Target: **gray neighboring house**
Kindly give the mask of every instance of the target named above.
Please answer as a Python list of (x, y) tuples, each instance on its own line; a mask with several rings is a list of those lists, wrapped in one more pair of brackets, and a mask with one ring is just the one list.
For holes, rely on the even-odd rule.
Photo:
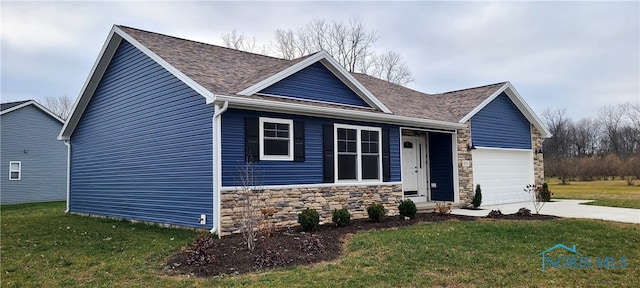
[(0, 204), (7, 204), (55, 201), (67, 200), (67, 157), (68, 151), (65, 144), (57, 140), (57, 136), (65, 121), (57, 116), (35, 101), (29, 100), (1, 104), (0, 115)]

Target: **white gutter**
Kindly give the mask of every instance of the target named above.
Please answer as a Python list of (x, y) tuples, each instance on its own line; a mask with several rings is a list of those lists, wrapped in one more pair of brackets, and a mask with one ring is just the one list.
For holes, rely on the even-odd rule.
[(232, 107), (244, 109), (286, 113), (300, 114), (308, 116), (326, 117), (357, 121), (365, 121), (401, 125), (436, 128), (443, 129), (460, 129), (467, 126), (462, 123), (425, 119), (389, 114), (355, 110), (351, 110), (329, 107), (319, 107), (302, 104), (281, 102), (245, 97), (240, 97), (221, 95), (216, 95), (218, 100), (231, 102)]
[(217, 104), (214, 105), (214, 114), (212, 120), (212, 134), (213, 142), (212, 140), (213, 158), (213, 193), (212, 214), (214, 219), (212, 220), (213, 224), (210, 233), (217, 233), (219, 239), (221, 236), (221, 220), (220, 215), (221, 201), (220, 197), (222, 184), (221, 182), (222, 178), (221, 168), (222, 169), (220, 156), (221, 154), (221, 114), (227, 110), (228, 106), (228, 101), (224, 101), (222, 108)]
[(71, 144), (69, 140), (65, 140), (63, 143), (67, 146), (67, 170), (66, 181), (67, 179), (66, 188), (66, 208), (65, 213), (68, 213), (70, 209), (69, 210), (70, 190), (70, 181), (71, 151)]

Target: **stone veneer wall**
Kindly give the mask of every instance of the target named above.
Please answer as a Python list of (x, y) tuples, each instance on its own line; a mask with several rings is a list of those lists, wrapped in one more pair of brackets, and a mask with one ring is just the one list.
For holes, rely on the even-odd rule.
[(470, 206), (474, 196), (473, 178), (472, 155), (471, 151), (467, 151), (467, 145), (472, 143), (471, 142), (470, 122), (467, 120), (465, 128), (457, 130), (457, 155), (459, 187), (460, 207), (466, 207)]
[[(387, 216), (398, 215), (398, 206), (402, 198), (402, 189), (401, 184), (393, 185), (349, 186), (320, 187), (308, 188), (272, 189), (264, 190), (259, 200), (259, 208), (275, 208), (280, 211), (274, 216), (276, 228), (280, 228), (298, 226), (297, 218), (299, 212), (307, 208), (313, 208), (319, 212), (321, 223), (331, 223), (333, 210), (345, 207), (350, 211), (352, 219), (368, 218), (366, 207), (374, 202), (382, 203), (387, 211)], [(241, 218), (241, 209), (238, 205), (239, 201), (239, 194), (235, 191), (221, 191), (221, 235), (228, 235), (240, 232), (238, 223)]]
[(543, 153), (538, 153), (535, 151), (542, 151), (543, 145), (543, 139), (539, 131), (531, 124), (532, 140), (533, 155), (534, 171), (534, 178), (535, 184), (540, 185), (544, 182), (544, 160)]

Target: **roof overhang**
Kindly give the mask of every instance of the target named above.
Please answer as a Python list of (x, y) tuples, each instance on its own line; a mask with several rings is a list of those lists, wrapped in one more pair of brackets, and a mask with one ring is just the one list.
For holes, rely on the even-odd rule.
[(465, 124), (461, 123), (433, 120), (403, 116), (383, 113), (358, 110), (352, 110), (329, 107), (322, 107), (297, 103), (290, 103), (260, 99), (249, 98), (240, 96), (216, 95), (215, 104), (227, 102), (230, 108), (274, 112), (328, 118), (358, 121), (362, 121), (418, 127), (424, 127), (440, 129), (460, 129), (465, 127)]
[(71, 114), (69, 116), (58, 137), (58, 140), (69, 140), (73, 132), (78, 124), (101, 80), (118, 47), (123, 39), (138, 49), (205, 98), (207, 102), (213, 101), (216, 97), (212, 93), (192, 79), (187, 76), (134, 38), (114, 24), (100, 52), (98, 57), (91, 70), (83, 86), (79, 95), (74, 103)]
[(535, 114), (531, 108), (513, 86), (510, 82), (507, 82), (489, 97), (462, 118), (458, 123), (465, 123), (497, 97), (504, 92), (530, 123), (533, 124), (540, 133), (543, 138), (550, 138), (552, 135), (542, 122), (539, 117)]
[(37, 102), (33, 100), (29, 100), (29, 101), (1, 111), (0, 115), (3, 115), (17, 110), (27, 106), (32, 105), (42, 111), (56, 120), (63, 124), (65, 123), (65, 120), (61, 118), (57, 115), (50, 111), (48, 109)]
[(323, 50), (295, 64), (239, 92), (238, 95), (248, 96), (253, 95), (266, 88), (284, 79), (317, 62), (320, 62), (353, 91), (372, 107), (377, 109), (385, 113), (391, 114), (392, 112), (378, 99), (369, 91), (332, 57), (327, 52)]

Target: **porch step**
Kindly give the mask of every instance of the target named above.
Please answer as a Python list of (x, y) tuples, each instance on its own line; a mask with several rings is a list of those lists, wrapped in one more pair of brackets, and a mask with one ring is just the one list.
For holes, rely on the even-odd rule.
[[(436, 202), (419, 202), (415, 203), (417, 210), (418, 213), (428, 213), (435, 212), (436, 204)], [(458, 208), (459, 206), (459, 204), (452, 204), (452, 208)]]

